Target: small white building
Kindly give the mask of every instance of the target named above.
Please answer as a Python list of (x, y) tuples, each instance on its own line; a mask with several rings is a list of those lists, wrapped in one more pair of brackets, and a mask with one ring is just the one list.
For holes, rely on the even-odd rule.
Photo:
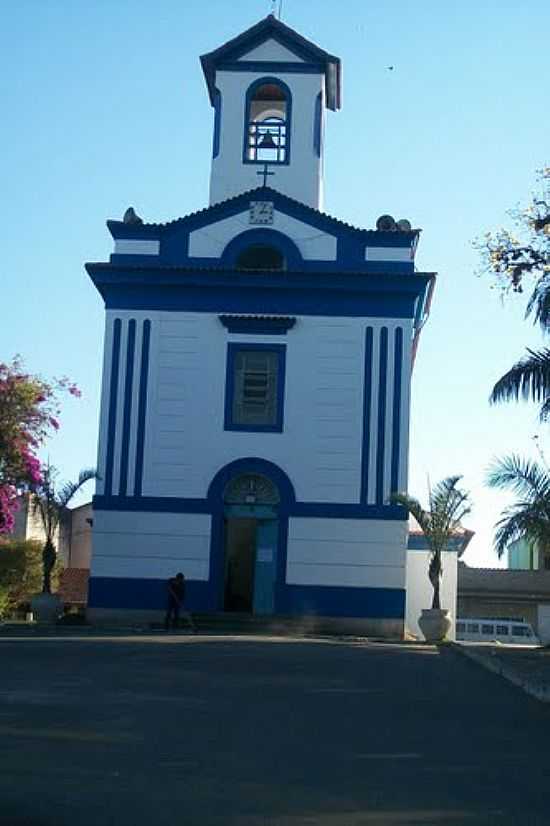
[(410, 380), (414, 353), (427, 310), (435, 276), (414, 270), (419, 231), (383, 215), (375, 229), (358, 229), (323, 212), (323, 141), (326, 113), (340, 109), (341, 62), (271, 16), (201, 59), (214, 116), (210, 206), (165, 224), (144, 223), (129, 210), (124, 221), (108, 221), (115, 247), (109, 262), (85, 265), (107, 308), (98, 467), (101, 478), (95, 495), (89, 609), (91, 619), (152, 618), (165, 608), (167, 578), (180, 570), (187, 576), (189, 608), (203, 612), (240, 611), (266, 615), (313, 616), (373, 633), (403, 636), (405, 623), (407, 523), (405, 511), (389, 502), (391, 493), (407, 487)]

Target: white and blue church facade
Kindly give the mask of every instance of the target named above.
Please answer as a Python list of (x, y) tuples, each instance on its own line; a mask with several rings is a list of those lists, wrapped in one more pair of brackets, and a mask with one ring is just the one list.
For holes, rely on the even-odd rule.
[(165, 608), (167, 579), (180, 570), (186, 575), (188, 608), (201, 613), (235, 611), (253, 614), (303, 617), (380, 634), (403, 636), (406, 606), (407, 522), (405, 511), (391, 503), (391, 492), (407, 489), (410, 388), (414, 351), (428, 308), (434, 276), (414, 270), (419, 231), (383, 215), (375, 229), (358, 229), (323, 212), (323, 140), (326, 112), (340, 109), (341, 62), (271, 16), (201, 59), (214, 116), (210, 206), (168, 223), (144, 223), (129, 209), (123, 221), (108, 221), (115, 248), (109, 262), (87, 264), (87, 270), (107, 306), (97, 484), (88, 613), (92, 619), (157, 619)]

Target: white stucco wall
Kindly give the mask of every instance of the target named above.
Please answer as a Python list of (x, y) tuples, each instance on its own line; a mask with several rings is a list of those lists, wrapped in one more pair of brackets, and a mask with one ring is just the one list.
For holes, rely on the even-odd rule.
[(208, 580), (209, 570), (211, 516), (201, 514), (178, 514), (168, 513), (96, 511), (94, 516), (93, 535), (93, 550), (91, 572), (92, 577), (113, 577), (167, 579), (179, 570), (187, 577), (194, 580)]
[[(310, 225), (297, 220), (275, 209), (273, 223), (265, 227), (282, 233), (295, 242), (304, 260), (316, 260), (335, 261), (337, 256), (337, 238), (328, 233), (317, 230)], [(197, 230), (190, 232), (188, 254), (193, 257), (208, 257), (219, 258), (230, 241), (241, 233), (258, 227), (249, 222), (249, 210)]]
[(242, 61), (273, 61), (296, 62), (304, 62), (296, 54), (272, 38), (270, 38), (255, 48), (245, 53), (239, 60)]
[(319, 519), (292, 517), (289, 521), (287, 561), (287, 580), (288, 584), (386, 588), (405, 588), (406, 548), (407, 523), (376, 520)]
[[(137, 320), (126, 495), (134, 494), (142, 324), (144, 317), (152, 320), (142, 492), (143, 496), (205, 498), (211, 481), (219, 469), (235, 459), (256, 455), (276, 463), (291, 478), (299, 501), (358, 503), (360, 498), (363, 427), (363, 388), (365, 364), (365, 330), (368, 324), (374, 329), (369, 467), (368, 504), (376, 503), (376, 465), (378, 442), (380, 331), (383, 325), (389, 329), (388, 344), (384, 462), (384, 498), (391, 494), (391, 437), (393, 425), (393, 401), (394, 329), (404, 327), (404, 359), (401, 383), (401, 423), (399, 489), (406, 489), (408, 434), (411, 323), (398, 320), (314, 317), (300, 317), (286, 336), (253, 336), (256, 343), (286, 344), (284, 433), (237, 432), (224, 430), (227, 342), (251, 343), (251, 337), (228, 333), (215, 314), (108, 312), (107, 349), (112, 345), (112, 326), (115, 318), (122, 318), (122, 327), (112, 491), (119, 494), (128, 320)], [(98, 494), (104, 493), (111, 355), (106, 358), (100, 430)]]
[[(314, 149), (314, 131), (316, 97), (324, 88), (324, 74), (276, 73), (267, 74), (275, 75), (290, 88), (292, 96), (290, 143), (290, 164), (271, 166), (274, 176), (269, 178), (269, 186), (301, 202), (318, 209), (322, 209), (322, 164)], [(253, 82), (265, 76), (265, 72), (241, 72), (217, 71), (216, 85), (221, 94), (221, 116), (220, 149), (218, 156), (212, 160), (210, 191), (210, 204), (214, 204), (261, 185), (261, 178), (257, 174), (262, 164), (243, 164), (246, 92)]]
[[(417, 638), (423, 640), (424, 638), (417, 622), (423, 609), (432, 607), (433, 589), (428, 577), (428, 572), (430, 555), (428, 551), (409, 550), (407, 554), (407, 570), (406, 581), (407, 585), (406, 608), (406, 629)], [(457, 556), (455, 552), (444, 552), (442, 556), (443, 574), (440, 592), (441, 607), (450, 611), (453, 625), (449, 634), (450, 639), (455, 640), (456, 634), (455, 628), (457, 596)]]

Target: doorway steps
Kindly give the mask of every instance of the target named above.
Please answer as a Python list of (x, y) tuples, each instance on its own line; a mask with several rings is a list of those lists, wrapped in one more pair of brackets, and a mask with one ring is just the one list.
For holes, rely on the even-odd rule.
[(212, 634), (245, 635), (306, 636), (310, 634), (318, 633), (321, 629), (315, 617), (261, 616), (256, 616), (244, 613), (232, 612), (210, 614), (192, 614), (199, 632)]

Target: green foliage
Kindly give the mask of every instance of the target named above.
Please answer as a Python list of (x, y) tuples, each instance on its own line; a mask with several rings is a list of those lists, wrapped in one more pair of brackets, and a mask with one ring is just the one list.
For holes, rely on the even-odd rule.
[[(533, 196), (528, 208), (510, 213), (519, 231), (519, 237), (514, 236), (509, 230), (502, 229), (494, 233), (489, 233), (476, 244), (481, 253), (483, 265), (482, 271), (491, 275), (502, 292), (522, 293), (527, 282), (531, 282), (532, 291), (527, 304), (526, 317), (531, 316), (535, 324), (539, 324), (545, 334), (550, 332), (550, 167), (539, 171), (539, 192)], [(538, 352), (531, 350), (520, 360), (495, 384), (490, 397), (491, 403), (522, 399), (535, 401), (541, 405), (540, 416), (543, 421), (550, 415), (550, 350), (543, 349)]]
[(546, 348), (538, 352), (528, 349), (528, 355), (515, 364), (495, 385), (490, 396), (490, 402), (494, 404), (506, 401), (524, 399), (531, 400), (540, 404), (540, 417), (542, 421), (547, 420), (550, 414), (550, 349)]
[(441, 577), (443, 572), (442, 563), (442, 553), (448, 548), (450, 540), (456, 532), (461, 527), (463, 518), (471, 512), (471, 504), (469, 494), (458, 487), (462, 476), (450, 476), (439, 482), (433, 487), (429, 486), (429, 506), (427, 510), (423, 508), (418, 500), (404, 493), (396, 493), (391, 496), (392, 501), (403, 506), (415, 518), (423, 533), (431, 553), (428, 575), (434, 590), (432, 608), (439, 608), (439, 590)]
[(509, 214), (518, 231), (517, 235), (505, 228), (487, 234), (475, 244), (482, 254), (482, 271), (493, 277), (498, 287), (503, 291), (521, 293), (528, 280), (534, 281), (534, 287), (527, 308), (528, 314), (533, 314), (535, 322), (540, 324), (545, 330), (550, 324), (550, 299), (549, 295), (550, 263), (550, 166), (539, 171), (538, 176), (538, 191), (533, 195), (528, 208), (511, 210)]
[(494, 546), (500, 558), (510, 543), (521, 538), (532, 544), (536, 543), (541, 550), (546, 551), (550, 550), (550, 474), (548, 469), (536, 462), (525, 460), (514, 454), (500, 459), (495, 460), (487, 472), (486, 482), (490, 487), (510, 490), (518, 496), (518, 501), (504, 510), (501, 519), (495, 524)]
[(33, 595), (40, 591), (42, 575), (42, 547), (40, 542), (32, 540), (0, 540), (0, 617), (4, 618), (10, 616), (20, 603), (28, 602)]
[(39, 515), (45, 534), (45, 542), (42, 552), (43, 575), (42, 592), (51, 593), (51, 576), (56, 565), (57, 555), (54, 542), (57, 529), (68, 514), (68, 506), (70, 501), (87, 482), (98, 477), (95, 469), (86, 469), (81, 471), (76, 482), (66, 482), (58, 486), (57, 481), (57, 470), (48, 463), (42, 470), (42, 480), (33, 498), (33, 512)]
[(65, 378), (48, 382), (41, 378), (26, 373), (19, 357), (8, 363), (0, 362), (0, 534), (10, 534), (13, 528), (15, 512), (18, 504), (18, 494), (26, 490), (32, 490), (41, 479), (41, 467), (36, 451), (51, 432), (59, 428), (58, 416), (60, 408), (59, 393), (65, 390), (76, 397), (80, 395), (79, 389)]

